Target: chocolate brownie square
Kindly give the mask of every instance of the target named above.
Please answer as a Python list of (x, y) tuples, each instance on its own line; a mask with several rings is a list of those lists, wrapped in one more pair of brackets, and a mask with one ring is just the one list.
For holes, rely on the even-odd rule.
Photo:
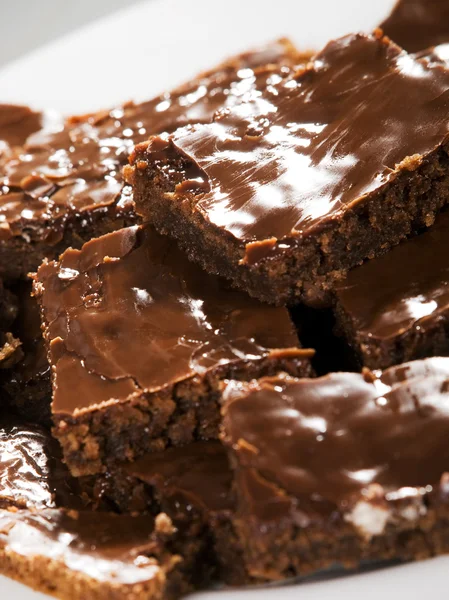
[[(209, 122), (217, 107), (234, 105), (253, 89), (266, 85), (267, 76), (256, 75), (257, 68), (266, 63), (276, 63), (284, 76), (290, 73), (296, 63), (308, 59), (296, 50), (288, 40), (281, 40), (235, 57), (174, 90), (140, 104), (129, 103), (113, 109), (81, 117), (72, 117), (64, 123), (58, 122), (48, 126), (28, 138), (24, 148), (0, 168), (0, 277), (15, 279), (35, 270), (45, 257), (54, 259), (69, 246), (79, 248), (86, 240), (140, 221), (134, 212), (131, 189), (123, 181), (121, 171), (134, 144), (146, 139), (150, 134), (173, 130), (192, 121)], [(273, 67), (267, 66), (267, 73)]]
[(41, 591), (64, 598), (128, 598), (132, 600), (155, 598), (175, 598), (207, 582), (213, 567), (208, 556), (208, 538), (187, 538), (180, 530), (176, 531), (167, 514), (127, 516), (89, 510), (86, 490), (91, 488), (71, 477), (62, 461), (59, 444), (44, 428), (4, 416), (0, 423), (0, 450), (2, 458), (2, 476), (0, 480), (0, 572)]
[(449, 211), (438, 216), (435, 225), (422, 234), (397, 246), (387, 254), (352, 270), (336, 289), (336, 332), (346, 340), (356, 357), (358, 364), (374, 369), (380, 369), (411, 360), (430, 356), (449, 355), (449, 264), (447, 259), (449, 251)]
[(337, 565), (347, 568), (357, 567), (364, 561), (419, 559), (449, 552), (449, 474), (449, 452), (447, 441), (449, 430), (449, 358), (432, 358), (396, 367), (379, 374), (336, 373), (314, 379), (295, 379), (286, 375), (249, 382), (231, 382), (224, 395), (223, 440), (227, 447), (233, 469), (237, 501), (234, 524), (243, 548), (243, 556), (249, 574), (260, 581), (279, 580), (297, 575), (306, 575)]
[(370, 36), (354, 35), (331, 42), (304, 71), (247, 99), (244, 103), (216, 114), (213, 123), (182, 128), (170, 136), (156, 136), (136, 147), (124, 175), (133, 186), (137, 211), (161, 232), (176, 238), (192, 260), (210, 272), (223, 275), (255, 297), (270, 303), (294, 303), (300, 300), (316, 305), (326, 300), (326, 293), (353, 267), (384, 252), (424, 226), (432, 225), (436, 214), (449, 200), (447, 95), (449, 72), (440, 66), (431, 66), (405, 53), (378, 33)]
[(222, 279), (208, 275), (187, 260), (174, 243), (148, 227), (134, 226), (87, 242), (80, 250), (68, 249), (56, 262), (43, 262), (35, 279), (34, 290), (40, 304), (50, 364), (53, 371), (53, 391), (52, 412), (55, 435), (61, 443), (66, 461), (75, 476), (95, 473), (123, 460), (132, 460), (148, 451), (161, 450), (168, 445), (183, 445), (196, 439), (210, 439), (218, 435), (220, 397), (223, 380), (229, 378), (248, 379), (282, 370), (294, 374), (309, 373), (312, 351), (299, 349), (299, 341), (287, 310), (261, 304), (242, 293), (230, 290)]

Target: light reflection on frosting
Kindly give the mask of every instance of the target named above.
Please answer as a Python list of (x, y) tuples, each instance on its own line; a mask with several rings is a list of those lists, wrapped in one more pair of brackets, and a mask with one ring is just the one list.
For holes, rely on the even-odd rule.
[[(261, 95), (254, 94), (243, 103), (217, 114), (214, 123), (178, 130), (172, 137), (172, 146), (191, 158), (204, 176), (198, 188), (196, 210), (217, 227), (225, 229), (244, 242), (308, 234), (368, 197), (394, 178), (406, 158), (431, 152), (448, 137), (449, 74), (441, 69), (433, 69), (377, 37), (357, 35), (331, 42), (308, 69), (285, 83), (279, 83), (274, 94), (268, 89)], [(406, 108), (401, 100), (407, 98)], [(151, 146), (148, 155), (151, 161)]]

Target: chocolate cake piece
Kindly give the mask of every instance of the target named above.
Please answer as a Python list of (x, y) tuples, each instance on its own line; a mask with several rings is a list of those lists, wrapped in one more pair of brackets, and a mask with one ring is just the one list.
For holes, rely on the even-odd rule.
[(410, 52), (417, 52), (433, 46), (449, 42), (449, 3), (445, 0), (398, 0), (391, 14), (380, 26), (386, 35), (406, 50)]
[(57, 262), (45, 262), (38, 270), (34, 289), (41, 306), (45, 337), (49, 350), (49, 361), (53, 371), (53, 394), (52, 411), (55, 435), (61, 443), (66, 461), (75, 476), (95, 473), (123, 460), (132, 460), (149, 451), (160, 450), (171, 444), (182, 445), (197, 439), (215, 438), (218, 433), (220, 392), (225, 378), (249, 379), (283, 370), (293, 374), (310, 372), (311, 351), (298, 349), (299, 341), (286, 309), (265, 306), (239, 292), (229, 290), (221, 279), (207, 275), (198, 267), (189, 262), (172, 241), (156, 233), (154, 229), (134, 226), (85, 243), (81, 250), (68, 249)]
[(286, 375), (249, 382), (230, 382), (224, 397), (223, 440), (227, 447), (234, 471), (237, 506), (234, 524), (243, 548), (244, 560), (250, 576), (263, 581), (308, 574), (336, 565), (352, 569), (364, 561), (421, 559), (449, 551), (449, 493), (448, 481), (449, 449), (447, 442), (449, 431), (449, 358), (432, 358), (392, 368), (376, 376), (371, 373), (336, 373), (314, 379), (295, 379)]
[(45, 257), (54, 259), (69, 246), (78, 248), (87, 240), (137, 222), (130, 187), (123, 183), (121, 171), (134, 144), (146, 139), (150, 134), (173, 130), (192, 121), (209, 122), (217, 107), (232, 106), (253, 89), (266, 86), (273, 69), (267, 65), (265, 75), (256, 75), (255, 70), (267, 61), (276, 63), (283, 76), (287, 76), (295, 64), (306, 59), (286, 40), (280, 40), (263, 48), (236, 57), (171, 92), (137, 105), (132, 103), (92, 115), (71, 118), (65, 123), (46, 128), (28, 139), (23, 150), (0, 169), (0, 277), (15, 279), (35, 270)]
[(254, 296), (271, 303), (294, 303), (299, 300), (315, 305), (324, 301), (326, 292), (354, 266), (385, 251), (416, 231), (432, 224), (436, 214), (449, 200), (447, 95), (449, 70), (416, 60), (377, 33), (370, 36), (352, 35), (330, 43), (306, 70), (231, 109), (217, 113), (213, 123), (182, 128), (170, 136), (156, 136), (137, 146), (125, 171), (127, 180), (133, 184), (137, 210), (160, 231), (176, 238), (192, 259), (210, 272), (223, 275)]
[(184, 531), (175, 530), (167, 514), (158, 514), (137, 517), (116, 515), (104, 511), (105, 506), (101, 501), (97, 502), (100, 513), (89, 509), (90, 482), (73, 479), (62, 461), (59, 444), (43, 427), (4, 417), (0, 422), (0, 451), (2, 458), (2, 475), (0, 479), (0, 572), (39, 590), (65, 598), (129, 598), (133, 600), (155, 598), (177, 597), (207, 582), (213, 567), (208, 554), (209, 539), (205, 537), (187, 538)]
[(380, 369), (411, 360), (430, 356), (449, 355), (449, 264), (447, 258), (449, 251), (449, 211), (438, 216), (435, 225), (421, 235), (398, 246), (385, 255), (354, 269), (336, 289), (336, 331), (345, 338), (356, 355), (359, 364), (374, 369)]
[(41, 328), (40, 311), (36, 299), (31, 296), (31, 282), (21, 282), (14, 288), (18, 301), (18, 315), (12, 328), (12, 335), (20, 344), (16, 361), (11, 367), (3, 372), (2, 389), (6, 392), (10, 406), (22, 417), (36, 423), (40, 423), (46, 426), (51, 426), (51, 412), (50, 408), (52, 391), (51, 387), (50, 368)]
[(119, 511), (127, 513), (150, 513), (164, 512), (170, 517), (176, 527), (189, 531), (189, 536), (207, 538), (211, 540), (210, 552), (214, 554), (218, 580), (228, 585), (241, 585), (251, 583), (251, 579), (247, 574), (243, 560), (240, 543), (237, 537), (232, 520), (234, 512), (234, 498), (232, 486), (232, 473), (225, 448), (218, 440), (195, 442), (183, 447), (171, 448), (159, 453), (150, 453), (131, 463), (124, 464), (96, 479), (95, 494), (98, 501), (114, 505)]
[(45, 509), (41, 511), (20, 511), (16, 512), (0, 511), (0, 572), (37, 590), (68, 600), (101, 599), (162, 600), (178, 598), (195, 588), (199, 564), (194, 549), (198, 544), (193, 540), (185, 548), (193, 551), (182, 557), (172, 547), (170, 538), (173, 533), (168, 516), (161, 515), (155, 520), (148, 516), (128, 516), (105, 513), (66, 511), (62, 509)]

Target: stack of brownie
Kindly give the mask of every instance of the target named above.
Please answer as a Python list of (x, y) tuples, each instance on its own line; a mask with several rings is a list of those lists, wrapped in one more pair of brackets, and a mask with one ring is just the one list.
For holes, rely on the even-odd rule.
[(332, 41), (319, 54), (302, 53), (284, 39), (233, 58), (180, 87), (142, 104), (131, 103), (100, 113), (69, 118), (0, 104), (0, 386), (3, 404), (0, 422), (0, 572), (60, 598), (171, 599), (208, 586), (260, 584), (308, 575), (330, 568), (353, 569), (372, 561), (421, 559), (449, 552), (449, 257), (449, 46), (449, 0), (401, 0), (381, 29)]

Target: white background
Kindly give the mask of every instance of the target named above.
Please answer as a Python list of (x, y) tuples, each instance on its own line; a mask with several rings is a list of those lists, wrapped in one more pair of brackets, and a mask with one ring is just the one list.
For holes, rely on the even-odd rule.
[(139, 0), (0, 0), (0, 67), (10, 61), (30, 51), (47, 42), (60, 37), (98, 18), (111, 13), (118, 9), (134, 4)]

